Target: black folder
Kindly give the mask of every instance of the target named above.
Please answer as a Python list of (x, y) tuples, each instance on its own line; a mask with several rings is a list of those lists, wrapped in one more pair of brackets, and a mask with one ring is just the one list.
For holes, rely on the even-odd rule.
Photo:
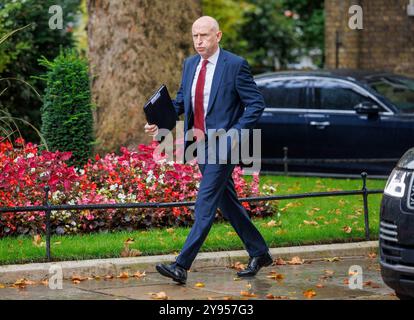
[(156, 124), (160, 128), (171, 130), (175, 127), (177, 118), (176, 112), (169, 94), (166, 86), (162, 85), (155, 93), (147, 102), (144, 106), (144, 111), (148, 124)]

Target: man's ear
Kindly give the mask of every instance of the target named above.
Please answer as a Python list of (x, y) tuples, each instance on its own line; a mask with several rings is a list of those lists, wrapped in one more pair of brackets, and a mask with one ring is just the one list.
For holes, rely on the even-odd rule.
[(222, 37), (222, 33), (223, 32), (219, 31), (217, 33), (217, 39), (219, 43)]

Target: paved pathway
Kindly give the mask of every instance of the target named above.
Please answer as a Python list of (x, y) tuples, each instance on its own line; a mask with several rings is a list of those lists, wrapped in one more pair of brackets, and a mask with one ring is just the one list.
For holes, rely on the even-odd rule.
[[(0, 289), (0, 299), (80, 299), (84, 300), (93, 299), (152, 299), (151, 294), (155, 293), (164, 292), (169, 300), (186, 299), (269, 299), (270, 295), (277, 299), (308, 299), (303, 292), (307, 290), (313, 290), (315, 294), (311, 299), (358, 299), (397, 300), (392, 290), (382, 282), (379, 269), (378, 258), (360, 257), (347, 257), (339, 260), (330, 262), (325, 260), (307, 260), (303, 265), (280, 265), (264, 268), (256, 277), (248, 279), (235, 279), (236, 270), (223, 267), (214, 267), (195, 269), (188, 273), (188, 280), (185, 286), (179, 285), (160, 275), (153, 270), (146, 270), (146, 276), (142, 278), (136, 278), (130, 277), (126, 279), (114, 278), (115, 279), (86, 280), (76, 284), (68, 280), (63, 281), (63, 290), (53, 290), (45, 285), (28, 285), (24, 289), (7, 287)], [(351, 290), (345, 280), (349, 278), (349, 268), (354, 265), (362, 266), (364, 288)], [(203, 287), (197, 287), (196, 283), (203, 283)], [(284, 279), (274, 279), (269, 277), (273, 276)], [(248, 297), (245, 293), (253, 295)]]

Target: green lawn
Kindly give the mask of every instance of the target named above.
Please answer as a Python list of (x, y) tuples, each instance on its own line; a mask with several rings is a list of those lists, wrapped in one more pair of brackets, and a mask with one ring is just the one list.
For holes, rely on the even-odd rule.
[[(364, 240), (365, 234), (362, 196), (341, 196), (339, 197), (315, 198), (279, 201), (278, 205), (279, 211), (277, 215), (263, 219), (255, 219), (254, 223), (262, 233), (270, 247), (276, 247), (309, 244), (356, 241)], [(134, 243), (130, 244), (130, 248), (136, 249), (147, 255), (177, 253), (183, 245), (186, 237), (189, 232), (190, 228), (166, 228), (145, 231), (123, 232), (74, 236), (52, 236), (52, 241), (51, 249), (54, 260), (72, 260), (98, 258), (120, 257), (126, 238), (134, 238)], [(270, 185), (276, 189), (276, 194), (289, 194), (322, 191), (361, 189), (361, 179), (339, 179), (303, 177), (263, 176), (260, 180), (260, 188), (265, 191)], [(0, 264), (6, 264), (44, 261), (45, 251), (44, 245), (38, 246), (34, 245), (32, 237), (20, 236), (0, 239)], [(226, 223), (215, 223), (201, 251), (214, 251), (236, 249), (243, 249), (242, 244), (230, 225)], [(369, 195), (369, 212), (371, 239), (378, 239), (379, 210), (381, 195)], [(368, 180), (367, 185), (368, 189), (382, 189), (385, 185), (386, 180)]]

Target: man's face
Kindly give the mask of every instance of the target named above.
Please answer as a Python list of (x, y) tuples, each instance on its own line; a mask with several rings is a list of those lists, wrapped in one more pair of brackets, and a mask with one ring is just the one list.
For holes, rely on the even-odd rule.
[(197, 52), (205, 59), (207, 59), (215, 53), (218, 48), (220, 39), (222, 35), (221, 31), (217, 31), (211, 24), (200, 21), (195, 23), (192, 28), (192, 32), (194, 47)]

